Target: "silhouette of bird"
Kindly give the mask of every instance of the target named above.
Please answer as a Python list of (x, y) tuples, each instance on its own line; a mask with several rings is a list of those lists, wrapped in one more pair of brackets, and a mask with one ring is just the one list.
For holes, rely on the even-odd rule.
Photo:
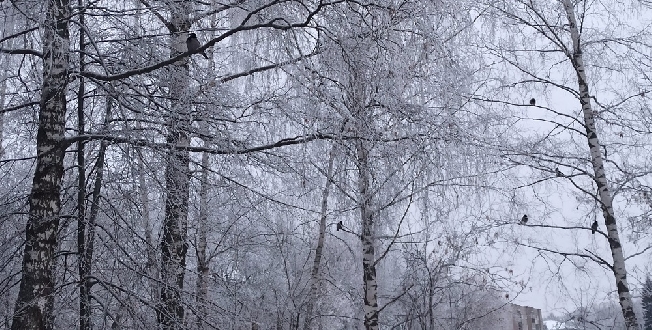
[(530, 105), (534, 106), (536, 103), (536, 102), (535, 98), (531, 98), (529, 102)]
[(521, 225), (525, 225), (528, 221), (528, 216), (526, 215), (524, 215), (521, 219), (520, 223)]
[[(194, 51), (201, 47), (201, 45), (195, 33), (190, 33), (189, 36), (186, 41), (187, 45), (188, 51)], [(205, 52), (202, 51), (201, 54), (207, 59), (209, 59)]]
[(556, 176), (559, 177), (565, 177), (565, 175), (558, 169), (560, 168), (556, 168), (555, 170), (556, 172)]
[(343, 226), (342, 221), (339, 221), (336, 226), (336, 230), (338, 231), (343, 230)]
[(591, 227), (592, 231), (592, 234), (596, 234), (594, 233), (596, 232), (598, 227), (598, 222), (596, 221), (598, 220), (594, 221)]

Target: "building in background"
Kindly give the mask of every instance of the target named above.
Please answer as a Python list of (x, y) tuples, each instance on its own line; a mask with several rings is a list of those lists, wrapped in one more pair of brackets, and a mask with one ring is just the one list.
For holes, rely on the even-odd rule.
[(499, 312), (499, 316), (497, 320), (497, 325), (496, 329), (507, 330), (545, 330), (543, 324), (541, 310), (532, 307), (513, 304), (508, 304)]

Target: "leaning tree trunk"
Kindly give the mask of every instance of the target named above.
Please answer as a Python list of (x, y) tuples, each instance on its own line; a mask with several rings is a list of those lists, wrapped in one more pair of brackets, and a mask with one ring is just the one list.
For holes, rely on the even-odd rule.
[(594, 114), (591, 106), (588, 81), (586, 75), (580, 44), (580, 35), (572, 2), (568, 0), (562, 0), (569, 24), (573, 46), (573, 51), (569, 54), (577, 76), (580, 96), (580, 100), (584, 117), (584, 124), (594, 172), (594, 180), (598, 188), (599, 197), (607, 231), (607, 236), (613, 259), (613, 265), (611, 269), (615, 277), (619, 300), (627, 329), (638, 329), (638, 323), (633, 308), (632, 298), (627, 280), (627, 271), (615, 215), (613, 207), (613, 198), (609, 188), (595, 122)]
[[(168, 154), (165, 174), (166, 186), (165, 216), (162, 230), (163, 234), (161, 242), (161, 288), (160, 292), (161, 306), (158, 311), (158, 320), (163, 329), (184, 329), (184, 309), (181, 297), (183, 291), (186, 263), (189, 192), (190, 178), (189, 163), (190, 159), (188, 150), (189, 142), (188, 132), (190, 124), (189, 120), (190, 106), (186, 95), (189, 85), (189, 59), (185, 58), (172, 65), (169, 84), (170, 88), (170, 111), (167, 126), (167, 145), (171, 148)], [(172, 22), (171, 41), (172, 57), (186, 51), (187, 31), (190, 27), (189, 18), (190, 2), (184, 1), (173, 3), (171, 8)]]
[(12, 330), (53, 329), (53, 280), (54, 253), (57, 247), (57, 231), (59, 224), (60, 198), (60, 188), (62, 179), (65, 143), (64, 142), (67, 78), (69, 59), (69, 5), (68, 0), (51, 0), (46, 2), (47, 6), (45, 20), (43, 24), (43, 83), (40, 101), (36, 167), (32, 188), (29, 198), (29, 211), (22, 267), (22, 276), (12, 324)]
[(318, 293), (321, 261), (323, 248), (325, 243), (325, 237), (329, 195), (332, 184), (333, 166), (335, 155), (335, 145), (333, 145), (330, 152), (327, 170), (326, 173), (326, 183), (322, 195), (320, 215), (319, 231), (311, 275), (310, 284), (310, 292), (306, 308), (306, 313), (304, 325), (304, 330), (310, 330), (311, 328), (313, 317), (313, 309), (318, 297)]
[[(80, 330), (88, 330), (92, 329), (91, 291), (93, 283), (91, 276), (95, 234), (96, 226), (96, 220), (99, 213), (99, 209), (101, 189), (103, 182), (103, 174), (105, 163), (105, 156), (109, 143), (101, 140), (96, 162), (94, 167), (96, 175), (93, 184), (91, 205), (88, 217), (86, 217), (86, 183), (84, 169), (80, 167), (78, 205), (78, 265), (80, 293), (79, 301), (80, 307), (79, 311), (80, 323)], [(104, 120), (104, 129), (107, 129), (111, 120), (113, 103), (110, 96), (107, 96), (106, 107), (106, 114)], [(83, 155), (79, 157), (79, 153), (85, 148), (81, 147), (78, 151), (78, 167), (85, 163)], [(80, 88), (79, 96), (83, 97), (83, 88)], [(83, 121), (79, 128), (83, 128)], [(80, 80), (80, 85), (84, 82)], [(84, 104), (78, 100), (79, 104)]]

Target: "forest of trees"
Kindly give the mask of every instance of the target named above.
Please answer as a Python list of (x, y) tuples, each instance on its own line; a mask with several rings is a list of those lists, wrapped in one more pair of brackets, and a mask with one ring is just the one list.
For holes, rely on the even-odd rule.
[[(651, 1), (525, 0), (13, 0), (0, 2), (0, 329), (321, 329), (490, 329), (501, 323), (495, 312), (535, 289), (574, 307), (568, 318), (599, 329), (639, 329), (651, 315), (643, 298), (644, 313), (634, 308), (641, 296), (648, 297), (652, 215), (652, 9)], [(201, 47), (190, 46), (189, 34), (195, 33)]]

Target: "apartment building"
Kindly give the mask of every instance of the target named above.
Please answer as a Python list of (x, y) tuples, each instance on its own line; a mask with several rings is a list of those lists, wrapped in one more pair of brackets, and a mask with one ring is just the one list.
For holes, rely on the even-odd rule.
[(532, 307), (513, 304), (508, 304), (500, 311), (497, 320), (497, 329), (510, 330), (544, 330), (542, 315), (541, 310)]

